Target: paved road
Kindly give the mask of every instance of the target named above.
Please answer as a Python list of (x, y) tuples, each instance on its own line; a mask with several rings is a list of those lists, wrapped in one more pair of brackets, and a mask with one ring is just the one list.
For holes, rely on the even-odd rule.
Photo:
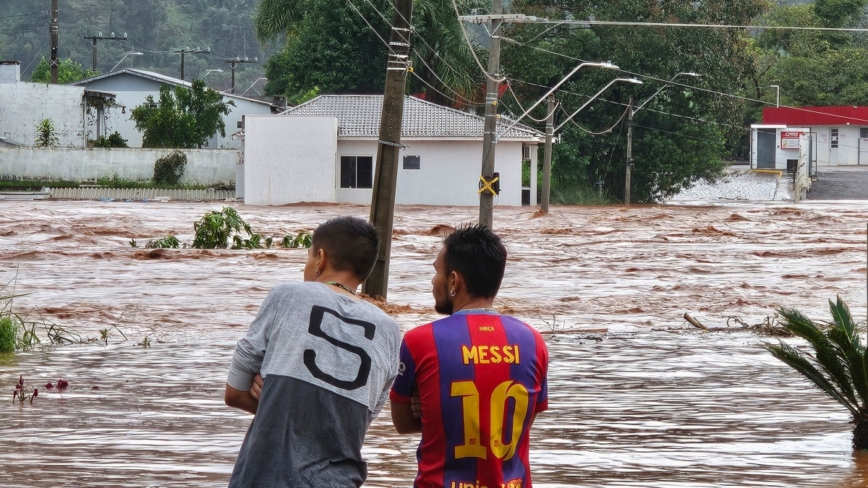
[(817, 181), (814, 182), (811, 191), (807, 193), (807, 199), (812, 200), (868, 200), (868, 166), (860, 166), (858, 167), (837, 167), (833, 168), (825, 167), (819, 168)]

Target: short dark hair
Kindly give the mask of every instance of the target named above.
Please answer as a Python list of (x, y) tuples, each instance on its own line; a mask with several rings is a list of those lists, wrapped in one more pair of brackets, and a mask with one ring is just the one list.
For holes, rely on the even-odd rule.
[(328, 257), (329, 262), (332, 268), (339, 271), (352, 271), (355, 276), (363, 281), (367, 279), (372, 271), (377, 259), (380, 239), (377, 229), (364, 220), (356, 217), (343, 216), (330, 219), (316, 228), (312, 238), (312, 247), (314, 252), (323, 249)]
[(507, 256), (507, 252), (499, 237), (488, 228), (477, 224), (462, 226), (444, 239), (446, 273), (459, 272), (463, 277), (469, 294), (476, 297), (491, 298), (495, 297), (501, 285), (504, 274)]

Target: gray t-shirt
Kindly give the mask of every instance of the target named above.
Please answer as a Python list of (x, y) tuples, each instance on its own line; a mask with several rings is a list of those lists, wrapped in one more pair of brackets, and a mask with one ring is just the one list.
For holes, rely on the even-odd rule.
[(250, 389), (254, 374), (262, 373), (264, 383), (257, 411), (244, 439), (230, 481), (230, 487), (338, 487), (361, 486), (368, 472), (360, 453), (366, 430), (386, 402), (389, 390), (397, 373), (401, 336), (397, 323), (372, 304), (333, 292), (328, 286), (320, 283), (306, 282), (279, 285), (270, 292), (246, 335), (237, 344), (226, 382), (235, 389), (246, 391)]

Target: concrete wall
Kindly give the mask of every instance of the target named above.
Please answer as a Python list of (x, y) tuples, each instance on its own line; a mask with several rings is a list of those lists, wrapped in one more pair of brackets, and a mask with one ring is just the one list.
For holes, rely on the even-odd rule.
[(55, 127), (59, 145), (63, 147), (82, 147), (86, 145), (85, 136), (84, 87), (20, 82), (22, 83), (0, 83), (0, 138), (21, 145), (33, 145), (36, 138), (36, 126), (43, 119), (51, 119)]
[[(784, 129), (778, 128), (775, 135), (775, 169), (783, 171), (787, 170), (787, 160), (790, 159), (798, 160), (800, 157), (800, 148), (788, 149), (781, 148), (781, 132), (801, 132), (808, 133), (812, 130), (809, 128), (795, 128), (789, 127)], [(758, 137), (756, 129), (751, 129), (751, 168), (757, 168), (757, 144)], [(828, 165), (828, 161), (820, 164), (823, 165)]]
[[(397, 204), (451, 205), (463, 206), (475, 206), (479, 204), (478, 187), (482, 155), (482, 140), (424, 140), (404, 139), (401, 143), (407, 145), (400, 152), (396, 200)], [(502, 141), (497, 144), (496, 155), (496, 168), (500, 175), (501, 193), (497, 200), (498, 205), (521, 206), (522, 174), (522, 142), (512, 141)], [(340, 139), (338, 143), (335, 165), (335, 185), (338, 203), (371, 204), (372, 189), (352, 189), (340, 188), (340, 156), (372, 156), (376, 165), (377, 142), (370, 140), (356, 140)], [(404, 170), (402, 165), (404, 156), (420, 156), (420, 170)]]
[(335, 202), (335, 166), (338, 123), (336, 117), (246, 116), (245, 120), (243, 196), (246, 204), (259, 205), (279, 205), (301, 202)]
[[(126, 73), (87, 83), (89, 89), (117, 94), (116, 103), (126, 108), (112, 110), (107, 119), (106, 128), (102, 130), (107, 134), (117, 131), (127, 140), (130, 147), (142, 147), (142, 134), (135, 128), (135, 124), (130, 117), (133, 109), (145, 103), (147, 96), (151, 95), (155, 101), (159, 101), (159, 91), (161, 83)], [(221, 137), (218, 132), (208, 142), (208, 149), (235, 148), (240, 147), (240, 141), (233, 140), (229, 137), (238, 130), (238, 124), (244, 115), (271, 115), (271, 109), (269, 105), (231, 97), (224, 97), (224, 102), (231, 100), (236, 106), (231, 108), (230, 114), (224, 117), (226, 137)], [(91, 134), (89, 138), (95, 138), (95, 134)]]
[[(0, 178), (69, 180), (74, 181), (92, 181), (102, 177), (111, 177), (116, 174), (120, 178), (136, 180), (150, 180), (153, 176), (154, 162), (173, 151), (166, 149), (74, 149), (64, 148), (46, 149), (26, 147), (18, 148), (0, 147)], [(210, 150), (184, 150), (188, 160), (181, 182), (185, 184), (210, 185), (233, 183), (235, 179), (235, 169), (239, 159), (239, 153), (235, 150), (214, 151)]]

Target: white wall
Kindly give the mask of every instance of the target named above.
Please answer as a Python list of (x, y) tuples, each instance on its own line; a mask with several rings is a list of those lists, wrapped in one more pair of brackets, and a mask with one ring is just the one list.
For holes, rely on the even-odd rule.
[(335, 202), (335, 168), (338, 122), (336, 117), (246, 116), (245, 121), (244, 158), (244, 181), (243, 194), (246, 204), (257, 205), (279, 205), (301, 202)]
[[(830, 166), (849, 165), (868, 164), (868, 140), (860, 141), (860, 126), (819, 126), (811, 128), (817, 135), (817, 152), (818, 166)], [(834, 127), (839, 130), (838, 149), (831, 148), (831, 131)]]
[[(0, 178), (35, 179), (47, 179), (77, 181), (92, 181), (102, 177), (111, 177), (116, 174), (121, 178), (136, 180), (150, 180), (153, 176), (154, 162), (173, 151), (166, 149), (80, 149), (60, 148), (48, 149), (24, 147), (0, 147)], [(215, 151), (211, 150), (183, 150), (188, 159), (181, 182), (185, 184), (210, 185), (233, 183), (235, 179), (235, 171), (239, 156), (236, 150)]]
[(42, 119), (51, 119), (55, 127), (59, 145), (63, 147), (84, 147), (86, 143), (84, 132), (85, 121), (83, 100), (85, 88), (73, 86), (21, 82), (0, 84), (0, 137), (14, 143), (21, 145), (33, 145), (36, 137), (36, 126)]
[[(482, 157), (482, 140), (470, 140), (466, 141), (402, 139), (402, 144), (408, 146), (399, 152), (399, 164), (396, 199), (397, 204), (453, 205), (460, 206), (475, 206), (479, 204), (478, 188)], [(496, 171), (500, 173), (501, 194), (496, 201), (497, 205), (521, 206), (522, 142), (512, 141), (501, 141), (496, 148)], [(371, 204), (372, 189), (340, 189), (340, 156), (372, 156), (376, 165), (377, 141), (341, 139), (337, 145), (337, 156), (334, 163), (335, 172), (334, 183), (338, 203)], [(403, 170), (403, 159), (405, 155), (420, 156), (420, 170)]]

